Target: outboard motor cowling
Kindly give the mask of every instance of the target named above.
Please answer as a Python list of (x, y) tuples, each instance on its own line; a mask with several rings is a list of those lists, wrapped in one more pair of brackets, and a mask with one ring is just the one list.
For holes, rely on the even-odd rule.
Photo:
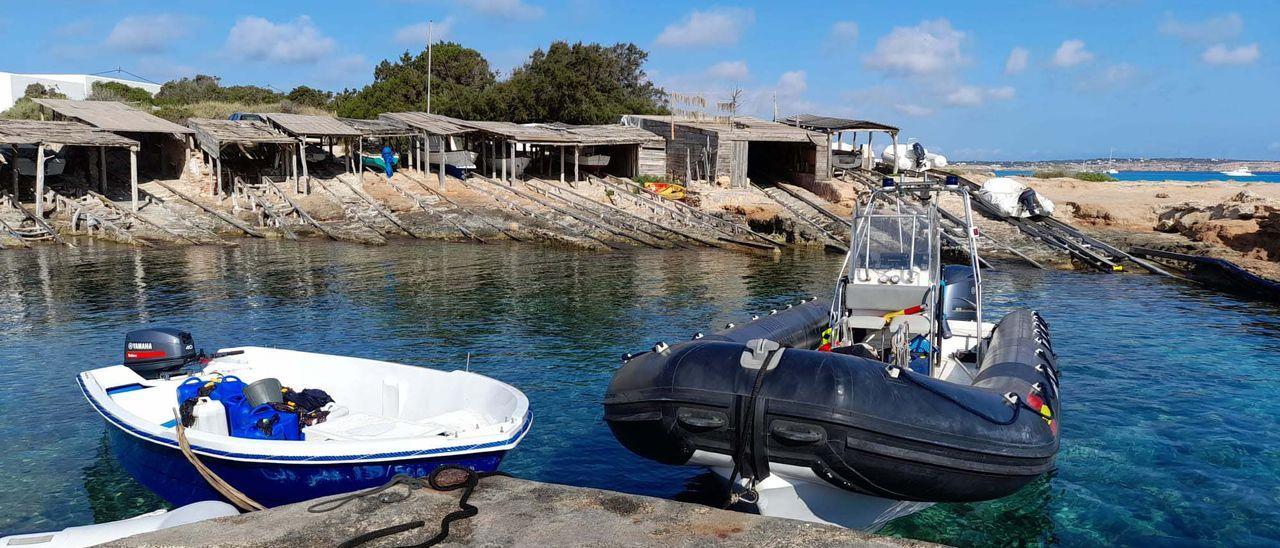
[(943, 268), (942, 275), (944, 282), (941, 292), (939, 307), (943, 317), (948, 320), (967, 321), (976, 321), (976, 280), (972, 267), (964, 265), (948, 265)]
[(197, 360), (199, 356), (191, 333), (171, 328), (156, 328), (131, 331), (125, 335), (126, 348), (124, 364), (145, 379), (154, 379), (177, 370)]

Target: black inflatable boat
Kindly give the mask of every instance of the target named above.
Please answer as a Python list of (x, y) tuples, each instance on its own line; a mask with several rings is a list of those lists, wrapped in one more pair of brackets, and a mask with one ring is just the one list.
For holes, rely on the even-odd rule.
[[(721, 332), (626, 357), (604, 396), (605, 419), (619, 441), (634, 453), (663, 463), (707, 465), (734, 484), (735, 493), (764, 513), (870, 529), (935, 502), (969, 502), (1005, 497), (1053, 468), (1058, 446), (1058, 368), (1047, 324), (1036, 312), (1023, 309), (1010, 312), (993, 327), (981, 321), (979, 273), (971, 267), (905, 264), (896, 256), (878, 266), (853, 250), (832, 307), (811, 301)], [(922, 229), (923, 264), (938, 235)], [(874, 283), (898, 275), (917, 283)]]

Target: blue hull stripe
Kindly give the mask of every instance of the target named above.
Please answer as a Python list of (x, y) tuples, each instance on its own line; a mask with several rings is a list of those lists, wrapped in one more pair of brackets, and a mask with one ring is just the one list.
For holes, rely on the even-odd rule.
[[(532, 422), (531, 410), (524, 416), (521, 428), (506, 440), (479, 444), (409, 451), (363, 455), (309, 456), (279, 455), (262, 455), (231, 452), (207, 448), (192, 444), (192, 449), (204, 454), (236, 459), (264, 461), (299, 462), (365, 461), (378, 460), (389, 460), (449, 454), (457, 452), (470, 452), (507, 446), (519, 440), (528, 430)], [(82, 378), (77, 376), (77, 381), (90, 404), (112, 425), (131, 434), (168, 447), (178, 449), (179, 445), (176, 441), (165, 439), (134, 428), (124, 421), (108, 412), (89, 392)]]

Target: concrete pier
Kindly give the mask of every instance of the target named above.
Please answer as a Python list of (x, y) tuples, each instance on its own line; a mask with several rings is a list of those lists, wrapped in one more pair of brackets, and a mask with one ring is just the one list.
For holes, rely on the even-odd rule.
[[(892, 547), (933, 545), (916, 541), (884, 537), (831, 526), (716, 509), (700, 505), (594, 489), (564, 486), (504, 477), (484, 478), (469, 501), (479, 509), (479, 515), (452, 523), (449, 536), (440, 546), (705, 546), (713, 544), (719, 546)], [(318, 500), (238, 516), (213, 520), (126, 538), (105, 546), (154, 547), (215, 546), (236, 547), (334, 546), (362, 533), (415, 520), (425, 521), (425, 526), (377, 540), (364, 546), (396, 546), (420, 543), (438, 533), (442, 517), (457, 509), (462, 490), (440, 492), (417, 488), (405, 501), (380, 503), (375, 496), (355, 500), (333, 511), (312, 514), (306, 510)], [(399, 485), (388, 492), (403, 494), (407, 488)]]

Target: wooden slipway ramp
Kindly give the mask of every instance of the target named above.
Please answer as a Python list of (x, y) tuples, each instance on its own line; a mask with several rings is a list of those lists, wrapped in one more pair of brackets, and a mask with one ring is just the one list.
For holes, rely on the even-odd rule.
[(345, 217), (339, 220), (319, 220), (301, 205), (302, 196), (292, 192), (287, 186), (263, 176), (259, 183), (251, 185), (240, 182), (236, 183), (236, 194), (247, 202), (247, 208), (250, 212), (258, 214), (258, 225), (278, 229), (285, 238), (297, 239), (299, 231), (315, 231), (332, 240), (372, 245), (382, 245), (388, 242), (381, 232), (368, 225), (359, 215), (344, 209)]
[[(796, 190), (782, 187), (786, 184), (779, 182), (772, 186), (755, 186), (787, 211), (798, 223), (807, 228), (810, 233), (815, 235), (827, 250), (842, 253), (848, 253), (848, 225), (838, 218), (833, 220), (833, 214), (810, 200), (802, 199)], [(844, 232), (843, 237), (836, 232)]]
[(610, 175), (600, 177), (589, 177), (590, 181), (603, 185), (613, 192), (612, 196), (627, 200), (636, 200), (648, 207), (652, 208), (655, 213), (660, 211), (667, 223), (687, 229), (686, 233), (698, 238), (706, 239), (730, 245), (740, 250), (772, 253), (779, 252), (784, 243), (753, 231), (747, 226), (721, 218), (679, 201), (666, 199), (631, 180)]
[(7, 248), (27, 248), (32, 244), (46, 241), (63, 243), (63, 241), (57, 232), (42, 220), (36, 219), (34, 215), (17, 203), (9, 196), (2, 196), (0, 200), (0, 246)]
[(557, 234), (557, 238), (581, 247), (600, 249), (623, 249), (618, 245), (612, 242), (609, 234), (590, 225), (581, 222), (573, 216), (564, 214), (556, 208), (548, 207), (545, 201), (537, 199), (524, 192), (516, 190), (507, 184), (474, 173), (462, 182), (474, 191), (492, 197), (499, 206), (519, 214)]

